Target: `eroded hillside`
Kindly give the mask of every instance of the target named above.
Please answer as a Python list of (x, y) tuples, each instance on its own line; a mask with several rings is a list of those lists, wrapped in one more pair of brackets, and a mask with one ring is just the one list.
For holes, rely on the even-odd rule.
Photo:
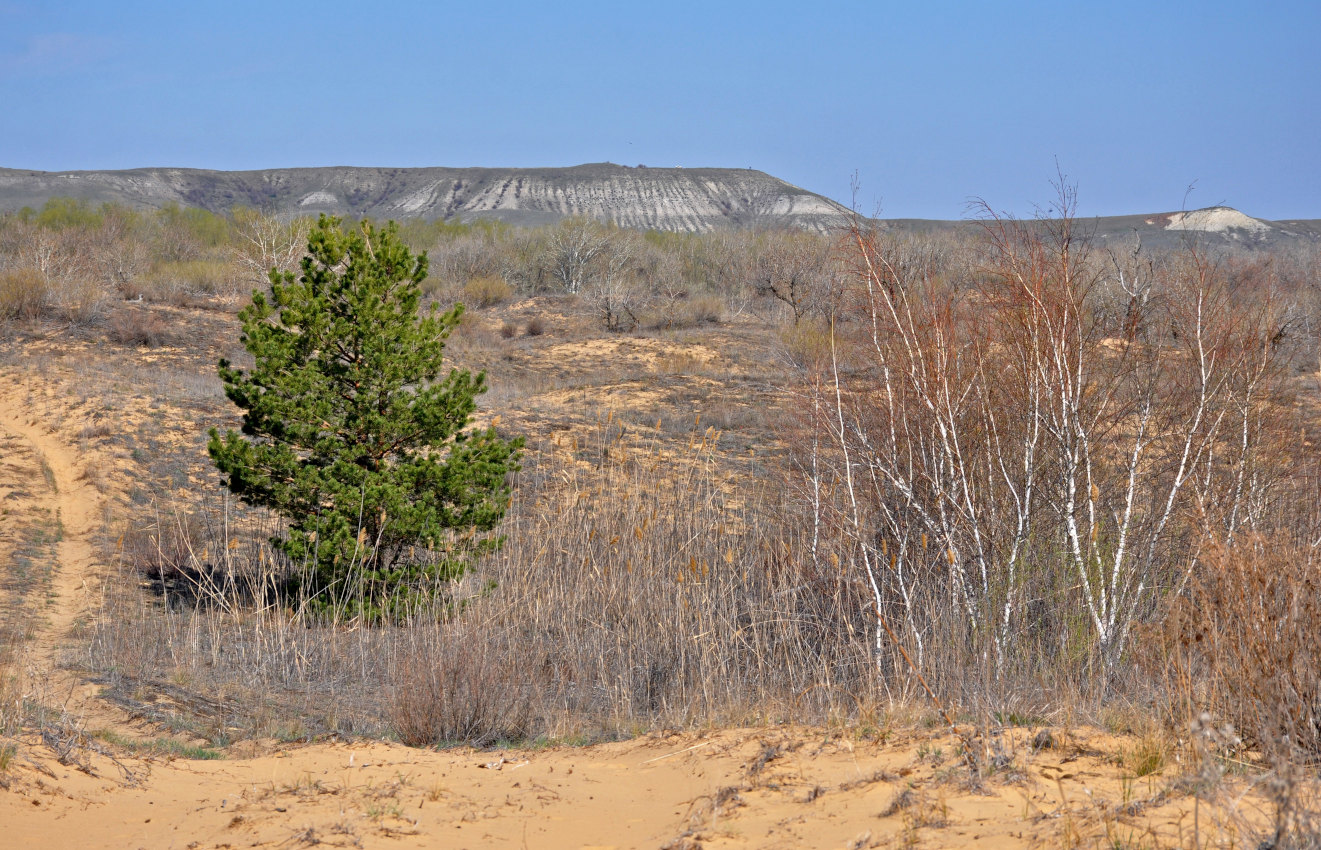
[(114, 202), (140, 208), (157, 208), (173, 203), (222, 213), (240, 205), (280, 215), (313, 215), (323, 212), (354, 217), (405, 218), (491, 217), (516, 224), (546, 224), (570, 216), (583, 216), (633, 228), (694, 232), (708, 231), (721, 227), (766, 224), (821, 230), (842, 225), (848, 211), (838, 203), (753, 169), (629, 167), (605, 163), (563, 168), (299, 168), (236, 172), (169, 168), (148, 168), (118, 171), (43, 172), (0, 169), (0, 211), (41, 205), (51, 197), (70, 197), (97, 203)]

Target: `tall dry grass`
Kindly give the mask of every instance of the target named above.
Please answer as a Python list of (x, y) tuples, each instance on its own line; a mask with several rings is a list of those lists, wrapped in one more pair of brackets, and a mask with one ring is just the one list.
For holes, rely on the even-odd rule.
[[(736, 490), (718, 475), (712, 432), (696, 433), (678, 456), (657, 445), (630, 445), (612, 424), (583, 439), (564, 437), (559, 452), (534, 459), (528, 470), (536, 489), (526, 491), (509, 527), (510, 542), (484, 575), (495, 582), (488, 599), (474, 604), (455, 624), (416, 632), (424, 647), (456, 642), (476, 650), (486, 663), (431, 666), (396, 668), (397, 707), (407, 741), (451, 739), (459, 727), (436, 698), (448, 678), (464, 668), (514, 693), (534, 694), (542, 722), (563, 731), (583, 718), (602, 731), (788, 718), (821, 720), (850, 715), (876, 695), (873, 668), (847, 608), (825, 595), (795, 569), (796, 533), (777, 522), (782, 504), (765, 484)], [(448, 659), (445, 651), (423, 651), (422, 657)]]
[[(528, 457), (505, 529), (509, 542), (452, 590), (447, 604), (401, 625), (372, 629), (305, 622), (268, 592), (288, 565), (278, 565), (264, 539), (277, 528), (263, 521), (244, 526), (223, 502), (192, 514), (164, 514), (124, 542), (126, 561), (138, 566), (110, 584), (91, 646), (90, 661), (114, 680), (120, 697), (181, 688), (208, 696), (195, 727), (222, 737), (299, 728), (310, 732), (391, 733), (414, 744), (552, 736), (614, 736), (645, 728), (791, 719), (820, 722), (853, 716), (874, 704), (879, 686), (860, 613), (845, 584), (799, 570), (797, 531), (786, 525), (778, 488), (736, 458), (723, 457), (715, 433), (695, 425), (679, 445), (608, 418), (587, 434), (564, 435)], [(128, 584), (151, 584), (157, 595), (146, 597)]]
[(35, 268), (22, 267), (0, 271), (0, 319), (10, 319), (27, 320), (38, 318), (46, 311), (50, 285), (45, 275)]
[(1197, 793), (1214, 797), (1227, 765), (1254, 765), (1257, 783), (1269, 805), (1266, 824), (1250, 827), (1262, 845), (1277, 848), (1309, 848), (1321, 845), (1321, 781), (1316, 772), (1321, 760), (1321, 662), (1315, 641), (1321, 632), (1321, 566), (1312, 545), (1300, 545), (1279, 534), (1243, 536), (1230, 545), (1216, 545), (1204, 554), (1204, 568), (1192, 573), (1187, 592), (1172, 599), (1166, 619), (1152, 629), (1159, 638), (1157, 652), (1175, 722), (1192, 717), (1188, 732), (1190, 763), (1198, 778)]

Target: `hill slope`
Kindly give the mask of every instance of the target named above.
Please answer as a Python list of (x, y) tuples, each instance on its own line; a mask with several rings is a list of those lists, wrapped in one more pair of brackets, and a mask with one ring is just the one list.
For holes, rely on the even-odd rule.
[[(1215, 206), (1192, 211), (1088, 218), (1079, 216), (1075, 222), (1078, 232), (1092, 237), (1097, 245), (1110, 247), (1116, 250), (1130, 250), (1140, 240), (1143, 247), (1158, 249), (1178, 248), (1190, 242), (1207, 247), (1221, 246), (1251, 250), (1272, 251), (1298, 246), (1321, 244), (1321, 220), (1270, 221), (1254, 218), (1228, 206)], [(982, 225), (977, 221), (949, 221), (914, 219), (887, 219), (878, 223), (882, 229), (921, 236), (956, 230), (974, 230)]]
[[(93, 203), (114, 202), (148, 210), (174, 204), (223, 213), (239, 205), (283, 216), (329, 213), (352, 218), (493, 218), (517, 225), (540, 225), (574, 215), (611, 221), (623, 227), (694, 232), (753, 225), (787, 226), (825, 232), (847, 223), (849, 212), (843, 205), (757, 170), (716, 168), (649, 168), (600, 163), (563, 168), (398, 168), (329, 167), (234, 171), (170, 168), (52, 172), (0, 168), (0, 212), (39, 207), (52, 197), (73, 197)], [(1191, 237), (1202, 243), (1268, 250), (1304, 243), (1321, 244), (1321, 220), (1269, 221), (1253, 218), (1227, 206), (1192, 211), (1079, 219), (1079, 224), (1104, 244), (1127, 245), (1137, 236), (1149, 248), (1177, 247)], [(978, 227), (976, 222), (885, 218), (877, 223), (884, 229), (923, 235)]]
[(774, 222), (818, 231), (842, 223), (848, 210), (833, 201), (751, 169), (627, 167), (606, 163), (563, 168), (302, 168), (228, 172), (193, 169), (149, 168), (118, 171), (49, 172), (0, 169), (0, 211), (37, 207), (52, 197), (73, 197), (96, 203), (110, 201), (142, 208), (158, 208), (171, 203), (222, 212), (240, 204), (283, 215), (324, 213), (381, 218), (494, 217), (517, 224), (540, 224), (576, 214), (611, 221), (625, 227), (682, 231), (705, 231), (724, 226)]

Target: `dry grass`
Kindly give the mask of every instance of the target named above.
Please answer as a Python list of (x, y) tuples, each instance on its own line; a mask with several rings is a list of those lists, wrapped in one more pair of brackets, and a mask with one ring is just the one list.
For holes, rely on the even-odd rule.
[(29, 320), (40, 317), (46, 309), (50, 284), (45, 275), (35, 268), (23, 267), (0, 271), (0, 319), (10, 319)]
[(1163, 631), (1165, 669), (1180, 713), (1195, 715), (1189, 737), (1200, 789), (1213, 789), (1225, 765), (1258, 764), (1263, 772), (1258, 780), (1272, 806), (1270, 831), (1262, 837), (1262, 846), (1277, 848), (1309, 848), (1321, 845), (1321, 788), (1315, 768), (1321, 757), (1321, 663), (1315, 642), (1321, 631), (1321, 569), (1311, 548), (1247, 535), (1230, 546), (1214, 546), (1205, 556), (1205, 568), (1195, 572), (1188, 596), (1175, 599)]
[(219, 297), (232, 300), (244, 293), (244, 277), (240, 269), (233, 263), (202, 259), (160, 262), (148, 272), (120, 285), (120, 290), (127, 299), (139, 299), (181, 307), (205, 304), (210, 298)]
[(173, 516), (124, 543), (131, 562), (146, 567), (163, 598), (158, 602), (112, 587), (91, 648), (94, 665), (110, 672), (124, 701), (182, 682), (190, 692), (225, 695), (189, 723), (225, 736), (252, 734), (292, 711), (304, 717), (304, 729), (382, 734), (381, 717), (404, 741), (423, 743), (578, 735), (611, 737), (645, 728), (794, 719), (821, 722), (850, 715), (876, 698), (867, 652), (851, 615), (794, 572), (791, 554), (798, 542), (775, 527), (773, 496), (755, 491), (731, 492), (713, 432), (694, 430), (678, 455), (658, 435), (628, 441), (617, 423), (605, 421), (584, 439), (564, 438), (528, 459), (507, 529), (509, 543), (456, 589), (450, 609), (396, 628), (356, 630), (301, 624), (283, 607), (251, 610), (272, 577), (266, 527), (243, 528), (223, 515)]
[(509, 300), (514, 294), (514, 288), (500, 276), (489, 275), (470, 279), (462, 288), (462, 300), (467, 304), (478, 307), (485, 308), (491, 307)]
[(1282, 746), (1293, 748), (1313, 759), (1321, 757), (1321, 655), (1317, 654), (1316, 636), (1321, 634), (1321, 568), (1311, 550), (1250, 537), (1228, 547), (1215, 547), (1206, 556), (1206, 568), (1196, 571), (1188, 597), (1177, 600), (1166, 631), (1179, 677), (1193, 686), (1188, 699), (1233, 724), (1251, 745), (1267, 751)]

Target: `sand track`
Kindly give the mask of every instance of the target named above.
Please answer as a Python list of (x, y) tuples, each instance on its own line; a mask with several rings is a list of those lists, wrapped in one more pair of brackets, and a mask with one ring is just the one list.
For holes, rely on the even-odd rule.
[(8, 506), (19, 519), (0, 530), (0, 543), (8, 551), (23, 532), (23, 519), (43, 518), (53, 523), (57, 538), (44, 605), (35, 614), (31, 635), (24, 649), (33, 673), (75, 696), (75, 702), (83, 703), (90, 696), (60, 665), (60, 655), (75, 624), (88, 614), (105, 571), (93, 536), (101, 530), (106, 499), (91, 482), (84, 466), (89, 460), (39, 417), (23, 387), (6, 381), (0, 384), (0, 436), (19, 443), (26, 450), (9, 453), (10, 473), (22, 486), (21, 492), (11, 493)]

